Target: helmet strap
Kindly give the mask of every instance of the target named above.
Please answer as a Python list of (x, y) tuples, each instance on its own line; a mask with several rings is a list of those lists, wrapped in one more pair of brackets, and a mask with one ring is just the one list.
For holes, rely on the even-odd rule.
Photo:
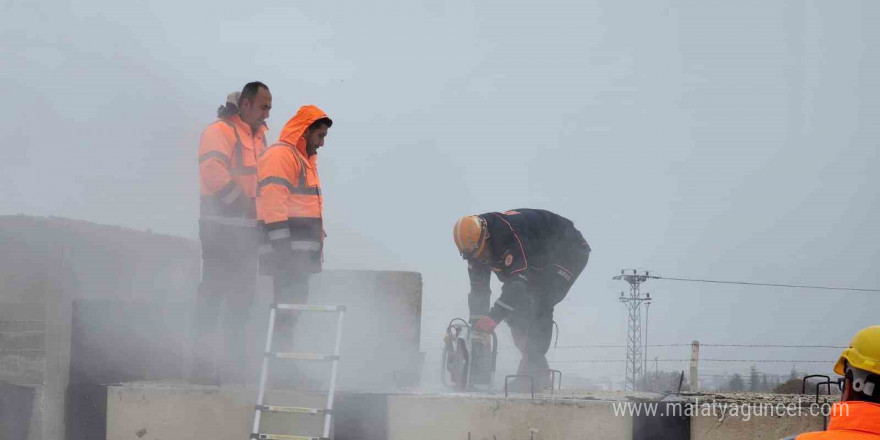
[(850, 378), (852, 382), (852, 387), (854, 391), (858, 392), (870, 397), (873, 397), (875, 389), (875, 385), (880, 377), (871, 373), (871, 372), (852, 367), (847, 362), (845, 370), (846, 376)]

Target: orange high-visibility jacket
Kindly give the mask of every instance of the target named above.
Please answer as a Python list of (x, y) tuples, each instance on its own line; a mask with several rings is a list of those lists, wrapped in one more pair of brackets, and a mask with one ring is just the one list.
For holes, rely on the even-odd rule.
[(827, 431), (803, 433), (786, 439), (807, 440), (880, 440), (880, 404), (860, 401), (848, 401), (835, 403), (831, 413), (830, 420)]
[(252, 133), (251, 127), (236, 115), (229, 119), (220, 119), (209, 125), (203, 132), (200, 139), (199, 156), (201, 207), (200, 213), (202, 220), (234, 225), (252, 226), (256, 224), (254, 218), (256, 213), (255, 200), (257, 183), (256, 168), (258, 157), (266, 147), (265, 132), (267, 128), (263, 125), (256, 133)]
[(305, 131), (311, 124), (320, 119), (329, 118), (322, 110), (314, 106), (303, 106), (287, 123), (281, 133), (278, 143), (274, 144), (264, 151), (258, 162), (257, 206), (258, 217), (265, 225), (268, 241), (272, 246), (282, 241), (291, 241), (292, 248), (296, 250), (321, 252), (323, 240), (322, 209), (323, 201), (317, 167), (317, 153), (309, 157), (306, 151)]

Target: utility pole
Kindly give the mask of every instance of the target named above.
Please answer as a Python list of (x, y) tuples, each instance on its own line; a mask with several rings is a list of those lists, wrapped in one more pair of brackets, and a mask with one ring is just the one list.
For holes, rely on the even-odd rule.
[[(643, 373), (646, 379), (649, 373), (647, 364), (648, 358), (648, 325), (649, 311), (651, 302), (650, 293), (646, 293), (646, 299), (644, 303), (646, 308), (645, 319), (644, 339), (643, 362)], [(646, 383), (647, 386), (647, 380)]]
[(700, 344), (698, 340), (693, 340), (691, 347), (690, 374), (690, 383), (692, 392), (698, 392), (699, 390), (698, 363), (699, 361), (699, 350)]
[(650, 272), (639, 273), (634, 269), (630, 271), (621, 270), (621, 274), (612, 279), (617, 280), (623, 280), (629, 283), (630, 289), (628, 297), (622, 291), (618, 300), (625, 305), (629, 313), (628, 322), (628, 335), (625, 390), (632, 391), (636, 390), (638, 380), (644, 377), (644, 354), (642, 342), (641, 305), (645, 302), (650, 301), (650, 296), (641, 297), (640, 285), (649, 279), (658, 279), (659, 277), (650, 275)]

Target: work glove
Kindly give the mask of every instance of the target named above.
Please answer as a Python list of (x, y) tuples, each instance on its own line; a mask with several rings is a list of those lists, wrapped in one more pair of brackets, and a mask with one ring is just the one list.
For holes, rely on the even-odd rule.
[(474, 326), (476, 330), (488, 333), (492, 333), (497, 325), (497, 322), (489, 316), (483, 316), (478, 320)]

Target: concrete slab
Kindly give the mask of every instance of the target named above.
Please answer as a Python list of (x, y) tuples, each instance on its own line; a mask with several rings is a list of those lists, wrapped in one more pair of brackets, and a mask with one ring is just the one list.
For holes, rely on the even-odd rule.
[[(36, 438), (30, 434), (34, 429), (32, 422), (37, 419), (31, 416), (35, 407), (35, 402), (40, 401), (36, 397), (36, 389), (31, 387), (0, 383), (0, 439), (27, 439)], [(34, 433), (39, 435), (39, 431)]]
[(804, 432), (823, 430), (822, 417), (801, 416), (797, 417), (772, 417), (760, 416), (752, 417), (747, 421), (740, 418), (730, 417), (720, 420), (716, 417), (706, 416), (696, 416), (691, 418), (691, 440), (723, 440), (746, 439), (779, 439)]
[[(148, 379), (175, 379), (186, 367), (177, 342), (189, 340), (183, 332), (200, 278), (200, 253), (198, 241), (61, 218), (19, 216), (0, 216), (0, 247), (6, 251), (0, 258), (0, 279), (4, 280), (0, 302), (30, 303), (13, 310), (6, 305), (0, 306), (0, 351), (24, 346), (46, 353), (38, 355), (0, 353), (0, 380), (17, 384), (30, 383), (40, 386), (40, 410), (34, 413), (43, 440), (61, 440), (66, 432), (68, 392), (72, 334), (77, 332), (79, 348), (75, 353), (73, 386)], [(421, 275), (403, 272), (329, 271), (313, 278), (313, 302), (349, 304), (352, 313), (347, 314), (339, 384), (342, 389), (386, 391), (417, 384), (420, 370), (419, 342), (421, 291)], [(73, 332), (73, 300), (103, 300), (163, 304), (169, 310), (166, 327), (141, 325), (149, 313), (130, 320), (129, 314), (91, 315), (92, 322), (79, 321)], [(250, 313), (249, 338), (254, 349), (252, 357), (258, 365), (264, 341), (271, 281), (263, 277), (256, 301)], [(306, 322), (301, 327), (316, 330), (302, 344), (317, 342), (325, 350), (330, 332)], [(45, 331), (41, 345), (36, 336), (7, 336), (8, 332), (28, 332)], [(167, 342), (160, 353), (152, 349), (157, 341)], [(256, 382), (258, 366), (247, 375)], [(325, 371), (313, 371), (315, 377), (326, 377)], [(108, 317), (124, 324), (114, 328)], [(178, 313), (183, 306), (186, 313)]]
[[(46, 340), (46, 312), (43, 303), (25, 302), (0, 302), (0, 388), (4, 387), (24, 386), (29, 390), (23, 393), (20, 387), (18, 392), (7, 391), (10, 395), (4, 396), (4, 391), (0, 389), (0, 400), (5, 400), (6, 409), (0, 409), (0, 421), (4, 416), (17, 418), (16, 423), (24, 423), (28, 425), (27, 440), (42, 440), (44, 436), (43, 427), (47, 416), (44, 403), (46, 398), (46, 373), (48, 366)], [(12, 422), (3, 421), (0, 425), (0, 433), (5, 428), (11, 429)], [(7, 437), (0, 434), (0, 438), (24, 438), (19, 435), (11, 436), (7, 432)]]
[[(406, 394), (344, 393), (337, 396), (336, 415), (336, 440), (447, 440), (451, 439), (494, 440), (540, 440), (573, 439), (634, 440), (634, 425), (638, 417), (620, 411), (620, 406), (633, 403), (660, 404), (662, 414), (666, 402), (658, 402), (660, 395), (645, 393), (590, 393), (570, 391), (552, 396), (540, 395), (532, 400), (529, 395), (513, 394), (507, 399), (501, 395), (471, 394)], [(240, 387), (197, 387), (168, 384), (128, 384), (107, 387), (106, 439), (118, 440), (167, 440), (182, 438), (242, 439), (248, 437), (252, 424), (255, 389)], [(807, 431), (822, 430), (822, 418), (818, 416), (775, 416), (753, 410), (749, 416), (727, 414), (723, 417), (701, 413), (700, 404), (708, 402), (735, 404), (789, 404), (797, 401), (797, 396), (765, 395), (728, 399), (721, 395), (682, 396), (678, 402), (691, 406), (689, 421), (690, 432), (670, 428), (668, 421), (680, 416), (665, 414), (651, 424), (654, 434), (644, 433), (638, 438), (709, 440), (772, 439)], [(317, 434), (321, 431), (322, 418), (303, 416), (295, 420), (276, 416), (267, 418), (263, 432)], [(292, 392), (271, 392), (266, 403), (322, 407), (325, 396), (318, 393)]]
[[(815, 405), (813, 396), (757, 393), (721, 393), (717, 394), (705, 393), (684, 396), (684, 400), (691, 404), (691, 440), (773, 439), (782, 438), (804, 432), (824, 430), (821, 407)], [(822, 397), (823, 402), (827, 401), (829, 405), (835, 398)]]
[[(244, 388), (198, 387), (177, 385), (131, 384), (107, 387), (106, 438), (116, 440), (165, 440), (207, 438), (219, 440), (241, 440), (249, 437), (252, 428), (256, 390)], [(268, 413), (261, 424), (261, 433), (290, 434), (319, 436), (323, 427), (323, 417), (303, 415), (284, 416)], [(266, 402), (279, 405), (321, 407), (325, 404), (325, 394), (272, 391), (267, 393)]]
[(519, 398), (466, 397), (411, 395), (390, 395), (388, 399), (388, 440), (418, 439), (425, 440), (471, 439), (476, 440), (583, 439), (630, 440), (632, 436), (632, 416), (616, 416), (610, 401), (570, 400), (551, 400)]
[[(336, 440), (433, 439), (467, 439), (470, 432), (472, 439), (583, 439), (593, 438), (629, 440), (632, 436), (632, 418), (627, 416), (616, 417), (610, 401), (557, 398), (530, 399), (522, 395), (508, 397), (455, 394), (454, 395), (349, 393), (337, 396), (336, 417)], [(127, 384), (107, 387), (106, 439), (118, 440), (165, 440), (181, 438), (243, 439), (250, 434), (256, 390), (246, 388), (206, 387), (160, 384)], [(263, 432), (282, 433), (320, 434), (323, 418), (304, 416), (294, 419), (277, 416), (267, 418)], [(285, 405), (323, 406), (324, 395), (315, 393), (277, 392), (268, 393), (267, 402)]]

